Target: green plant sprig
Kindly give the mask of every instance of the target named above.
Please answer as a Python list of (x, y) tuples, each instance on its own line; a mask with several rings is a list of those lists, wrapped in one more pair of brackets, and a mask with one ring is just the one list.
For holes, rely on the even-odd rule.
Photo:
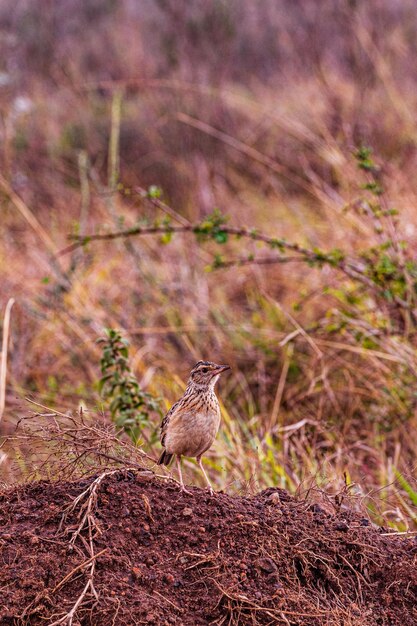
[[(289, 251), (297, 253), (296, 260), (302, 260), (312, 265), (322, 266), (326, 264), (339, 269), (353, 278), (360, 280), (369, 286), (372, 284), (363, 274), (360, 267), (352, 261), (348, 261), (344, 252), (338, 249), (331, 250), (326, 252), (317, 248), (311, 250), (297, 243), (289, 242), (282, 238), (272, 237), (254, 229), (227, 225), (228, 217), (222, 214), (217, 208), (213, 213), (209, 215), (202, 221), (195, 224), (172, 225), (166, 218), (162, 223), (157, 221), (150, 225), (138, 224), (130, 228), (104, 233), (100, 233), (82, 236), (74, 234), (68, 237), (74, 242), (59, 253), (61, 255), (68, 253), (79, 247), (84, 246), (93, 241), (103, 241), (142, 235), (169, 235), (169, 241), (173, 234), (184, 233), (193, 233), (199, 242), (212, 240), (219, 244), (225, 244), (231, 235), (239, 239), (244, 238), (263, 243), (271, 249), (282, 252)], [(156, 202), (156, 207), (162, 203), (158, 199), (148, 195), (143, 189), (143, 193), (152, 203)], [(222, 267), (222, 263), (217, 263), (214, 267)]]
[(228, 224), (228, 217), (216, 209), (199, 223), (190, 223), (181, 217), (181, 224), (172, 224), (171, 217), (179, 218), (177, 213), (160, 199), (161, 190), (136, 188), (134, 192), (167, 214), (163, 220), (157, 220), (150, 224), (141, 223), (127, 229), (83, 236), (76, 234), (69, 236), (74, 242), (60, 253), (63, 254), (71, 251), (92, 241), (113, 239), (144, 235), (162, 235), (161, 242), (165, 244), (169, 243), (174, 235), (180, 233), (193, 233), (199, 243), (211, 240), (220, 245), (227, 243), (230, 237), (250, 239), (262, 243), (268, 248), (280, 252), (278, 256), (259, 259), (251, 254), (246, 257), (233, 260), (226, 259), (220, 254), (216, 254), (213, 262), (208, 269), (212, 270), (230, 267), (235, 265), (283, 263), (301, 261), (312, 267), (322, 268), (325, 264), (344, 273), (349, 279), (366, 287), (378, 297), (403, 309), (412, 309), (417, 295), (417, 282), (413, 277), (417, 272), (417, 263), (404, 257), (404, 248), (398, 238), (393, 220), (396, 213), (383, 204), (383, 189), (379, 182), (380, 170), (371, 159), (371, 151), (367, 148), (361, 148), (357, 152), (358, 167), (366, 173), (367, 181), (365, 189), (372, 199), (364, 199), (359, 205), (374, 221), (374, 228), (380, 232), (380, 245), (365, 250), (353, 258), (338, 248), (326, 251), (318, 248), (310, 249), (299, 244), (265, 234), (253, 228), (232, 226)]
[(122, 337), (120, 332), (110, 328), (106, 328), (104, 337), (98, 339), (97, 343), (102, 344), (102, 357), (100, 363), (102, 376), (98, 384), (98, 389), (103, 399), (107, 401), (112, 419), (118, 428), (122, 428), (127, 433), (134, 443), (138, 443), (145, 429), (153, 425), (151, 414), (155, 413), (161, 416), (160, 399), (142, 390), (136, 378), (132, 373), (129, 365), (128, 342)]

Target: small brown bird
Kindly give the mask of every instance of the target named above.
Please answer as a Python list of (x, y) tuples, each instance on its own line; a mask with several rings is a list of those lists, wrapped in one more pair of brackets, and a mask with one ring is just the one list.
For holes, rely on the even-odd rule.
[(220, 408), (214, 389), (216, 383), (221, 373), (229, 369), (229, 365), (218, 365), (209, 361), (199, 361), (192, 369), (184, 395), (173, 405), (164, 418), (161, 425), (161, 442), (165, 449), (158, 460), (158, 464), (168, 465), (175, 454), (182, 491), (186, 491), (182, 478), (181, 465), (181, 456), (196, 457), (198, 463), (212, 494), (213, 490), (202, 464), (201, 457), (211, 446), (216, 436), (220, 423)]

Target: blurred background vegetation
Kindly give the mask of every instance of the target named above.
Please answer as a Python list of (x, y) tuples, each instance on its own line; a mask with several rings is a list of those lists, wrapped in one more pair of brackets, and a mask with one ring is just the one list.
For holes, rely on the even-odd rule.
[[(11, 441), (20, 417), (28, 413), (25, 397), (70, 416), (82, 410), (84, 419), (115, 423), (156, 458), (159, 417), (182, 392), (192, 364), (201, 357), (231, 364), (233, 372), (218, 385), (224, 409), (221, 433), (205, 461), (216, 487), (245, 493), (276, 484), (296, 492), (324, 487), (328, 493), (349, 493), (358, 503), (365, 503), (377, 522), (403, 530), (417, 525), (416, 438), (417, 365), (416, 346), (417, 65), (417, 24), (414, 0), (320, 0), (209, 0), (70, 0), (37, 2), (3, 0), (0, 7), (0, 305), (14, 297), (8, 353), (6, 408), (1, 424), (0, 479), (4, 482), (48, 475), (48, 466), (32, 474), (43, 450)], [(128, 400), (117, 401), (117, 385), (101, 380), (112, 367), (97, 340), (108, 328), (117, 329), (130, 344), (121, 348), (119, 368)], [(159, 233), (88, 242), (68, 250), (69, 238), (137, 227), (160, 227)], [(231, 237), (218, 225), (211, 231), (215, 218), (232, 228), (245, 226), (255, 236)], [(208, 227), (209, 236), (169, 232), (175, 226)], [(59, 414), (31, 414), (35, 432)], [(199, 474), (189, 460), (186, 479), (199, 483)], [(263, 235), (279, 240), (266, 246)]]

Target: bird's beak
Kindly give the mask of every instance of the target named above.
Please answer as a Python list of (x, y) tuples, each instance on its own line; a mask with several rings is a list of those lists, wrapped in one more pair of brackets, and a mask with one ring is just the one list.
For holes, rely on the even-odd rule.
[(219, 365), (218, 367), (217, 365), (216, 373), (221, 373), (227, 370), (231, 369), (229, 365)]

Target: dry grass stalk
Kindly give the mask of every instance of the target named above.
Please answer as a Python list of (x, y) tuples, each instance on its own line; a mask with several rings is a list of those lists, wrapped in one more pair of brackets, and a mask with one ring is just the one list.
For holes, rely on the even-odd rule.
[(2, 347), (0, 369), (0, 422), (2, 419), (5, 407), (6, 397), (6, 388), (7, 366), (8, 341), (9, 337), (11, 310), (15, 301), (14, 298), (10, 298), (7, 303), (4, 316), (3, 325)]

